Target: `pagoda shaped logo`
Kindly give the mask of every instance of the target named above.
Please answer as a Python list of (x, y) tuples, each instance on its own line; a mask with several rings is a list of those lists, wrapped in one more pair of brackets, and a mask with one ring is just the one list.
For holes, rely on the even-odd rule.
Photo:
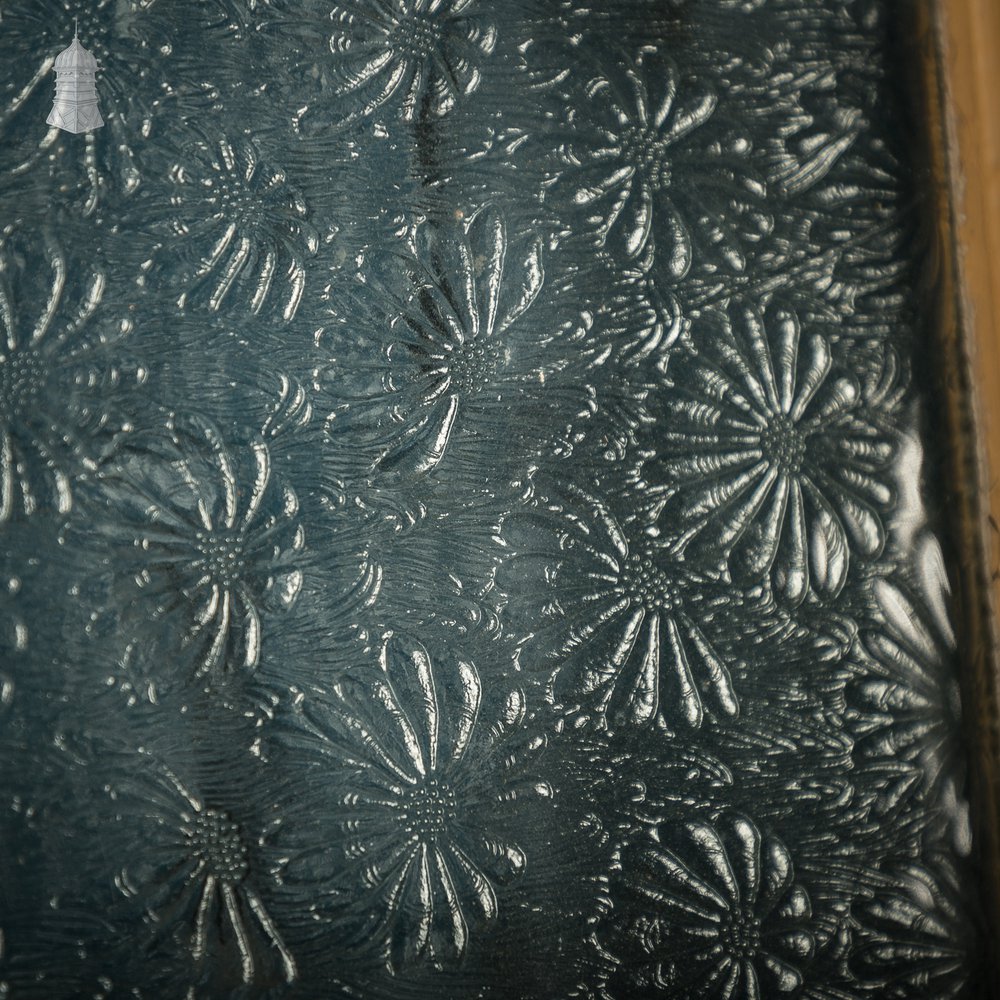
[(72, 43), (56, 57), (54, 65), (56, 73), (56, 94), (52, 109), (47, 119), (47, 124), (74, 133), (88, 132), (102, 127), (104, 122), (98, 109), (95, 76), (98, 66), (96, 58), (79, 43), (77, 27)]

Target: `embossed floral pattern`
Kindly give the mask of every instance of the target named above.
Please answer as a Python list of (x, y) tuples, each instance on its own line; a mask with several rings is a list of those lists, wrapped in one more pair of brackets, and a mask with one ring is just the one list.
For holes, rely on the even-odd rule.
[[(745, 262), (742, 240), (758, 238), (770, 225), (768, 218), (751, 207), (764, 195), (763, 185), (754, 180), (742, 155), (749, 149), (745, 141), (736, 140), (724, 151), (710, 142), (698, 143), (697, 134), (717, 109), (718, 97), (710, 86), (680, 78), (677, 69), (659, 52), (648, 48), (620, 72), (594, 78), (584, 91), (588, 104), (586, 139), (567, 142), (560, 151), (575, 203), (595, 210), (601, 238), (625, 260), (637, 258), (653, 243), (663, 272), (676, 280), (685, 276), (691, 268), (696, 240), (717, 255), (731, 271), (743, 271)], [(714, 207), (712, 195), (729, 188), (738, 207), (735, 224)]]
[[(349, 395), (328, 422), (331, 440), (362, 441), (373, 455), (372, 466), (381, 473), (405, 476), (425, 473), (441, 464), (464, 428), (484, 425), (486, 415), (521, 399), (527, 386), (544, 382), (544, 367), (532, 364), (531, 330), (522, 320), (543, 285), (541, 245), (536, 239), (519, 248), (510, 247), (506, 224), (500, 212), (486, 207), (454, 232), (426, 222), (416, 233), (417, 257), (382, 256), (366, 276), (363, 294), (386, 304), (389, 311), (375, 315), (372, 341), (357, 341), (357, 329), (347, 331), (354, 342), (335, 343), (339, 357), (323, 372), (322, 381), (333, 399)], [(356, 392), (345, 393), (341, 376), (345, 365), (362, 378)]]
[(101, 474), (109, 495), (114, 496), (120, 519), (104, 528), (105, 535), (115, 542), (119, 565), (129, 565), (140, 594), (135, 600), (143, 616), (180, 616), (184, 623), (179, 632), (180, 643), (194, 655), (196, 676), (216, 677), (233, 669), (255, 670), (260, 659), (262, 636), (261, 615), (292, 606), (302, 585), (304, 531), (296, 519), (298, 504), (294, 491), (273, 480), (269, 451), (263, 442), (252, 442), (241, 456), (228, 449), (216, 428), (200, 417), (170, 418), (164, 437), (151, 437), (142, 451), (135, 446)]
[(22, 589), (22, 580), (13, 571), (12, 561), (7, 553), (0, 553), (0, 660), (4, 665), (0, 669), (0, 718), (6, 712), (15, 695), (15, 677), (11, 670), (28, 648), (29, 638), (28, 624), (19, 607), (18, 595)]
[(253, 315), (272, 302), (285, 321), (294, 318), (304, 293), (307, 260), (318, 252), (318, 236), (303, 196), (289, 181), (284, 171), (264, 161), (253, 141), (205, 136), (184, 146), (167, 170), (172, 191), (165, 200), (159, 190), (138, 202), (135, 222), (162, 239), (161, 253), (185, 261), (179, 305), (199, 306), (217, 312), (234, 297)]
[(881, 894), (860, 909), (861, 940), (851, 963), (859, 979), (867, 988), (878, 990), (880, 995), (891, 998), (915, 996), (921, 993), (945, 999), (961, 995), (976, 961), (966, 947), (967, 939), (954, 934), (954, 927), (960, 919), (956, 891), (957, 873), (953, 866), (938, 859), (937, 872), (932, 866), (910, 865), (900, 873), (898, 888)]
[[(941, 289), (923, 140), (909, 125), (911, 25), (882, 0), (0, 0), (0, 811), (0, 997), (249, 1000), (343, 997), (421, 1000), (668, 1000), (951, 1000), (997, 978), (980, 919), (989, 787), (965, 760), (986, 754), (963, 710), (986, 722), (1000, 714), (986, 684), (958, 698), (963, 656), (981, 657), (992, 641), (977, 622), (981, 554), (954, 547), (951, 497), (969, 492), (938, 425), (966, 405), (960, 351), (944, 351), (925, 304)], [(102, 129), (79, 135), (48, 128), (54, 61), (79, 18), (79, 39), (97, 58)]]
[(520, 874), (528, 861), (522, 847), (499, 834), (494, 824), (499, 813), (523, 797), (552, 794), (544, 783), (520, 777), (529, 748), (517, 735), (525, 714), (523, 694), (512, 690), (497, 714), (484, 717), (482, 682), (475, 665), (465, 660), (436, 657), (436, 664), (419, 642), (392, 636), (385, 644), (375, 676), (339, 684), (336, 699), (316, 708), (304, 707), (305, 727), (317, 741), (320, 754), (348, 763), (355, 772), (339, 808), (348, 834), (347, 854), (356, 861), (363, 886), (363, 921), (351, 936), (360, 944), (378, 946), (393, 969), (417, 963), (439, 965), (459, 959), (466, 951), (475, 926), (498, 919), (498, 888)]
[(482, 6), (471, 0), (365, 0), (351, 5), (338, 4), (330, 14), (334, 29), (329, 38), (329, 50), (333, 54), (335, 87), (348, 103), (349, 117), (369, 115), (391, 104), (403, 120), (413, 121), (425, 115), (437, 118), (448, 113), (462, 97), (475, 91), (481, 79), (480, 63), (492, 54), (496, 43), (496, 30)]
[(608, 262), (621, 279), (612, 292), (601, 301), (587, 304), (581, 311), (579, 322), (574, 322), (571, 343), (579, 342), (590, 350), (594, 364), (604, 365), (611, 356), (628, 369), (641, 370), (644, 365), (653, 364), (661, 376), (666, 373), (672, 357), (683, 350), (690, 324), (676, 295), (655, 277), (651, 250), (631, 266), (622, 267), (616, 262)]
[(98, 435), (113, 430), (111, 404), (122, 373), (109, 349), (131, 331), (127, 320), (99, 319), (96, 314), (105, 290), (105, 275), (92, 270), (82, 286), (75, 281), (67, 287), (67, 258), (50, 237), (44, 237), (43, 252), (23, 255), (14, 242), (0, 249), (0, 493), (0, 523), (10, 520), (18, 510), (27, 516), (42, 508), (65, 514), (72, 506), (72, 480), (99, 457)]
[(614, 338), (624, 361), (638, 365), (648, 358), (655, 359), (657, 368), (662, 372), (666, 370), (672, 349), (684, 332), (686, 326), (679, 302), (668, 292), (664, 292), (648, 274), (640, 273), (614, 304), (611, 314), (614, 318), (611, 322), (609, 332)]
[(290, 983), (297, 976), (296, 964), (251, 877), (250, 857), (244, 831), (226, 810), (214, 807), (180, 780), (173, 770), (146, 751), (138, 751), (146, 772), (145, 787), (137, 789), (113, 781), (107, 790), (122, 806), (137, 794), (146, 820), (142, 833), (147, 839), (147, 851), (136, 860), (125, 858), (115, 882), (120, 893), (142, 905), (155, 932), (172, 936), (179, 928), (164, 917), (178, 909), (192, 915), (191, 923), (182, 926), (189, 939), (179, 942), (196, 968), (212, 962), (221, 962), (227, 948), (237, 959), (241, 983), (252, 983), (266, 965), (276, 958), (283, 978)]
[(971, 830), (964, 796), (965, 766), (957, 721), (962, 714), (958, 679), (952, 669), (956, 641), (947, 612), (950, 591), (939, 546), (933, 538), (924, 537), (919, 547), (925, 556), (919, 594), (886, 579), (879, 579), (872, 586), (882, 622), (861, 633), (861, 649), (871, 660), (872, 669), (850, 683), (847, 690), (848, 705), (856, 711), (857, 753), (873, 760), (891, 764), (910, 763), (919, 769), (920, 784), (931, 799), (931, 808), (940, 810), (957, 850), (966, 854), (971, 848)]
[(677, 393), (665, 402), (670, 427), (664, 435), (663, 469), (678, 490), (675, 511), (697, 544), (728, 554), (730, 566), (752, 579), (769, 575), (775, 590), (794, 605), (801, 602), (811, 587), (825, 595), (838, 594), (846, 581), (851, 550), (870, 559), (880, 552), (886, 537), (880, 514), (893, 499), (886, 468), (894, 450), (889, 436), (877, 428), (863, 408), (858, 382), (834, 371), (830, 344), (821, 332), (804, 330), (796, 314), (783, 309), (742, 307), (718, 317)]
[(662, 842), (624, 852), (620, 863), (623, 880), (649, 910), (643, 925), (645, 948), (657, 969), (656, 984), (671, 991), (683, 990), (685, 995), (726, 998), (795, 995), (804, 983), (802, 969), (813, 955), (815, 944), (809, 925), (811, 907), (808, 893), (797, 883), (789, 851), (777, 838), (764, 835), (746, 816), (730, 815), (714, 825), (701, 822), (686, 823), (679, 837), (665, 830)]
[(728, 718), (739, 712), (729, 668), (704, 630), (711, 617), (710, 579), (696, 575), (637, 517), (622, 525), (606, 505), (595, 498), (578, 493), (567, 510), (540, 504), (536, 510), (516, 514), (505, 521), (503, 535), (508, 552), (498, 580), (513, 602), (521, 603), (521, 595), (536, 594), (540, 582), (558, 590), (558, 603), (547, 603), (545, 592), (523, 617), (534, 623), (520, 661), (529, 668), (554, 666), (559, 670), (555, 691), (565, 698), (596, 699), (596, 708), (613, 723), (645, 724), (656, 721), (664, 726), (676, 721), (695, 728), (701, 725), (707, 708)]

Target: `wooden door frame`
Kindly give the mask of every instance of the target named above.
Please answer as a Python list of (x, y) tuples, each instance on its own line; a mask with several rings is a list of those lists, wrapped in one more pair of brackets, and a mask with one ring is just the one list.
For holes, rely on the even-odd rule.
[(910, 6), (922, 53), (922, 97), (938, 222), (935, 308), (937, 387), (950, 444), (943, 471), (957, 559), (955, 607), (963, 669), (962, 683), (976, 857), (982, 871), (984, 920), (987, 928), (987, 982), (980, 995), (1000, 998), (1000, 665), (997, 624), (1000, 619), (1000, 143), (1000, 112), (996, 95), (1000, 86), (1000, 4), (995, 0), (915, 0)]

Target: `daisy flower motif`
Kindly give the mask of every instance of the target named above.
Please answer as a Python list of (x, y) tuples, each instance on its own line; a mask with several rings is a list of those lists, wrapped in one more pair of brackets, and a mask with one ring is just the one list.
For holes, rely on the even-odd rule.
[[(509, 832), (509, 812), (516, 813), (526, 800), (551, 797), (552, 789), (524, 773), (526, 758), (541, 745), (523, 735), (525, 707), (521, 693), (513, 690), (496, 712), (485, 707), (480, 675), (471, 661), (431, 655), (420, 643), (392, 635), (383, 647), (379, 667), (369, 675), (355, 674), (339, 682), (329, 698), (302, 701), (300, 726), (289, 736), (297, 748), (319, 755), (327, 771), (332, 761), (340, 771), (338, 816), (343, 826), (346, 856), (354, 867), (358, 886), (351, 889), (340, 920), (338, 940), (377, 950), (392, 971), (423, 963), (438, 968), (462, 958), (476, 930), (498, 918), (501, 887), (524, 872), (528, 856)], [(327, 840), (317, 850), (329, 850)]]
[(846, 583), (851, 552), (870, 560), (880, 554), (886, 538), (881, 513), (893, 503), (887, 468), (895, 450), (890, 437), (876, 426), (854, 378), (835, 374), (829, 342), (820, 332), (804, 332), (794, 311), (746, 305), (712, 315), (711, 328), (692, 334), (701, 349), (676, 378), (676, 388), (666, 399), (661, 469), (677, 491), (668, 508), (681, 525), (687, 544), (724, 554), (738, 575), (755, 580), (769, 577), (776, 593), (793, 606), (801, 603), (811, 588), (822, 597), (836, 596)]
[(121, 852), (128, 859), (114, 880), (122, 896), (140, 903), (157, 939), (173, 941), (188, 952), (195, 974), (212, 977), (236, 959), (240, 984), (252, 984), (258, 977), (278, 975), (288, 983), (297, 978), (296, 964), (255, 885), (250, 844), (243, 829), (227, 810), (215, 807), (176, 775), (168, 766), (141, 748), (137, 755), (145, 760), (142, 775), (136, 782), (134, 763), (129, 766), (129, 779), (108, 783), (107, 791), (122, 810), (117, 819), (122, 824), (142, 823), (142, 849)]
[(860, 638), (865, 674), (852, 680), (846, 688), (847, 703), (853, 714), (856, 752), (869, 761), (912, 764), (920, 774), (919, 784), (927, 798), (929, 808), (939, 810), (956, 852), (968, 855), (973, 844), (965, 787), (965, 757), (962, 745), (962, 710), (955, 653), (956, 641), (947, 610), (951, 594), (939, 545), (931, 535), (920, 542), (922, 570), (918, 587), (910, 588), (882, 578), (874, 583), (874, 596), (883, 625), (862, 630)]
[(333, 57), (332, 83), (343, 104), (347, 121), (368, 116), (392, 105), (402, 120), (412, 122), (423, 116), (442, 117), (452, 110), (458, 101), (478, 88), (481, 78), (481, 63), (493, 53), (497, 38), (495, 25), (476, 8), (475, 0), (361, 0), (355, 4), (337, 4), (329, 15), (334, 27), (327, 40)]
[(816, 944), (809, 928), (811, 909), (808, 893), (796, 883), (791, 854), (782, 842), (761, 832), (751, 820), (733, 813), (712, 824), (693, 820), (679, 829), (660, 827), (656, 842), (627, 846), (620, 855), (619, 870), (623, 884), (645, 912), (641, 948), (657, 966), (656, 983), (671, 990), (671, 995), (740, 1000), (765, 996), (795, 996), (803, 985), (802, 967), (812, 958)]
[(963, 995), (977, 964), (976, 930), (968, 924), (969, 900), (964, 895), (957, 870), (948, 858), (937, 858), (934, 865), (910, 864), (897, 873), (897, 885), (854, 911), (861, 928), (849, 961), (851, 970), (860, 982), (875, 995), (893, 1000), (903, 1000), (916, 996), (932, 996), (944, 1000)]
[(370, 329), (360, 331), (352, 324), (332, 347), (337, 356), (318, 374), (319, 387), (342, 402), (329, 419), (328, 432), (343, 454), (359, 448), (369, 462), (366, 472), (397, 476), (420, 475), (437, 468), (464, 438), (478, 440), (501, 422), (491, 417), (524, 403), (524, 428), (540, 425), (550, 432), (556, 400), (541, 413), (527, 409), (539, 398), (547, 405), (556, 392), (545, 393), (544, 347), (524, 317), (538, 295), (544, 279), (540, 241), (531, 238), (526, 245), (511, 245), (503, 215), (489, 206), (455, 229), (426, 221), (416, 231), (413, 256), (383, 255), (364, 273), (358, 307), (371, 315)]
[(67, 514), (73, 503), (72, 481), (83, 471), (94, 468), (100, 451), (98, 435), (114, 431), (112, 401), (124, 377), (107, 352), (132, 330), (128, 321), (101, 322), (97, 315), (105, 290), (104, 274), (84, 268), (71, 268), (61, 250), (46, 236), (40, 255), (33, 241), (11, 242), (0, 249), (0, 524), (9, 521), (19, 511), (28, 516), (42, 509)]
[(127, 566), (140, 593), (133, 606), (145, 617), (180, 620), (172, 634), (179, 634), (196, 661), (196, 675), (213, 677), (233, 669), (255, 670), (261, 657), (262, 615), (290, 608), (302, 587), (305, 542), (294, 491), (273, 479), (269, 449), (258, 440), (239, 452), (227, 447), (216, 428), (203, 418), (172, 416), (163, 433), (136, 442), (100, 475), (101, 497), (108, 515), (96, 521), (102, 534), (116, 545), (115, 566)]
[(585, 700), (612, 725), (655, 723), (666, 730), (674, 719), (687, 727), (700, 727), (707, 709), (725, 718), (738, 715), (738, 702), (728, 666), (706, 631), (714, 616), (710, 581), (679, 561), (671, 546), (651, 531), (640, 512), (620, 519), (600, 500), (576, 491), (568, 504), (541, 500), (504, 518), (502, 528), (503, 551), (496, 584), (507, 595), (506, 616), (524, 637), (519, 658), (523, 667), (555, 669), (552, 693), (558, 702), (569, 705)]
[(304, 293), (308, 260), (316, 254), (320, 241), (303, 196), (289, 181), (284, 171), (264, 161), (253, 141), (202, 136), (184, 146), (164, 168), (166, 184), (138, 200), (130, 215), (131, 223), (161, 239), (156, 252), (182, 264), (184, 288), (177, 301), (181, 309), (188, 305), (216, 312), (238, 301), (254, 316), (271, 303), (285, 322), (294, 318)]
[(644, 49), (634, 61), (626, 60), (623, 70), (593, 79), (586, 87), (587, 107), (581, 114), (580, 139), (572, 138), (559, 148), (562, 181), (572, 189), (574, 203), (591, 211), (602, 241), (620, 259), (633, 262), (654, 246), (661, 272), (674, 281), (688, 274), (698, 248), (732, 272), (743, 272), (746, 262), (742, 244), (760, 239), (770, 228), (770, 220), (754, 207), (764, 195), (763, 185), (753, 180), (747, 157), (751, 148), (748, 140), (737, 138), (720, 143), (717, 137), (703, 138), (704, 129), (716, 110), (717, 96), (709, 87), (680, 78), (675, 67), (656, 51)]

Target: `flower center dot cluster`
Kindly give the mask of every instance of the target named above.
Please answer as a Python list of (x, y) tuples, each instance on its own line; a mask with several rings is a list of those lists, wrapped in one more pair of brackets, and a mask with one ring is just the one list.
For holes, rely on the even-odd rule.
[(655, 553), (641, 550), (630, 555), (626, 561), (623, 577), (628, 596), (636, 603), (650, 610), (675, 610), (681, 606), (682, 601), (680, 589), (672, 576), (663, 569)]
[(224, 587), (230, 587), (239, 581), (246, 567), (246, 562), (242, 534), (234, 532), (197, 532), (196, 541), (199, 556), (197, 563), (210, 577), (213, 581)]
[(806, 456), (806, 439), (794, 421), (783, 415), (776, 415), (761, 435), (761, 446), (766, 457), (783, 471), (792, 474), (800, 472)]
[(445, 833), (450, 823), (456, 818), (457, 812), (456, 799), (453, 791), (445, 784), (432, 778), (410, 790), (405, 800), (402, 812), (402, 821), (406, 832), (425, 840), (432, 840)]
[(669, 142), (661, 135), (653, 130), (630, 126), (623, 133), (621, 140), (622, 157), (625, 161), (633, 164), (643, 173), (653, 190), (663, 190), (671, 185), (671, 172), (669, 160)]
[(34, 408), (33, 404), (38, 395), (43, 378), (45, 369), (42, 361), (34, 351), (22, 351), (0, 358), (0, 414), (8, 418), (30, 416)]
[(188, 834), (192, 855), (203, 862), (209, 873), (224, 882), (237, 883), (247, 876), (249, 868), (246, 848), (242, 840), (239, 827), (226, 813), (215, 809), (206, 809), (196, 815)]
[(490, 384), (501, 364), (502, 352), (499, 345), (478, 340), (468, 340), (453, 352), (449, 364), (449, 374), (452, 386), (457, 390), (472, 393), (482, 391)]

